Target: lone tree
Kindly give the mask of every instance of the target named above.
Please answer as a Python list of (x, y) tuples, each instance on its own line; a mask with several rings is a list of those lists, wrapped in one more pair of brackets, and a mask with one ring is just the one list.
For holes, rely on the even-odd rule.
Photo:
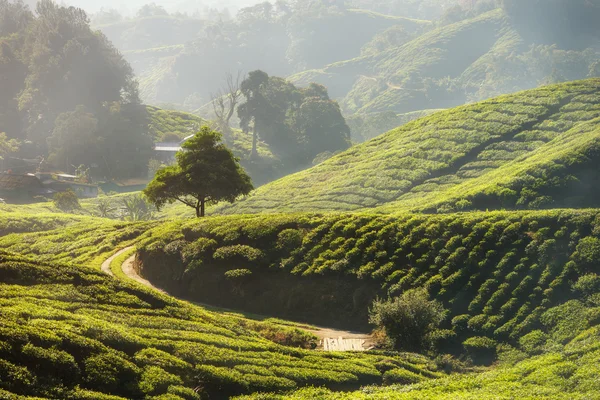
[(238, 196), (248, 194), (253, 188), (250, 178), (239, 164), (238, 160), (222, 142), (222, 134), (204, 126), (195, 136), (183, 144), (183, 150), (176, 154), (177, 164), (159, 170), (154, 179), (143, 192), (148, 198), (159, 210), (165, 204), (177, 201), (195, 209), (197, 217), (205, 217), (205, 204), (223, 201), (234, 202)]

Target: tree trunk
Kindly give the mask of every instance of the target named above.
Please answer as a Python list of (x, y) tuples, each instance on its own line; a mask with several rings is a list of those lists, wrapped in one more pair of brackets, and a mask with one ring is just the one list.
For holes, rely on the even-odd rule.
[(200, 217), (205, 217), (205, 199), (203, 199), (201, 200), (200, 209)]
[(257, 156), (257, 129), (256, 125), (257, 125), (256, 119), (255, 119), (253, 127), (253, 139), (251, 155), (251, 159), (255, 159)]

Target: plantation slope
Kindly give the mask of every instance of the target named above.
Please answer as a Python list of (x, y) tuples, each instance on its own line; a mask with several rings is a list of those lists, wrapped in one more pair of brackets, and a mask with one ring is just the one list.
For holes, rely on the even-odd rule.
[[(582, 308), (591, 301), (600, 308), (600, 280), (596, 267), (600, 252), (600, 212), (596, 210), (567, 210), (475, 213), (444, 215), (403, 214), (392, 216), (381, 216), (358, 213), (317, 215), (296, 214), (222, 217), (157, 226), (149, 239), (142, 239), (138, 254), (142, 275), (154, 284), (197, 301), (264, 314), (316, 323), (327, 320), (331, 325), (349, 329), (367, 325), (368, 308), (376, 297), (396, 296), (410, 289), (423, 287), (448, 310), (437, 344), (440, 352), (472, 357), (475, 362), (490, 363), (494, 360), (497, 346), (516, 345), (527, 335), (540, 329), (550, 342), (565, 343), (581, 331), (599, 324), (599, 309), (589, 313)], [(553, 324), (564, 319), (567, 328), (555, 329)]]
[(410, 87), (410, 77), (414, 74), (439, 79), (447, 77), (454, 78), (459, 77), (474, 62), (487, 53), (496, 42), (506, 22), (505, 16), (499, 9), (478, 17), (434, 30), (423, 35), (401, 47), (389, 50), (377, 56), (372, 68), (372, 75), (378, 79), (379, 87), (374, 88), (372, 83), (363, 79), (357, 81), (343, 101), (342, 106), (349, 111), (364, 112), (379, 112), (389, 110), (400, 112), (408, 112), (431, 107), (423, 92)]
[[(35, 234), (7, 235), (0, 247), (21, 252), (21, 256), (0, 251), (0, 390), (0, 396), (37, 396), (41, 398), (98, 399), (132, 399), (161, 397), (172, 399), (225, 399), (233, 395), (259, 391), (280, 392), (308, 386), (324, 386), (334, 389), (357, 389), (364, 384), (382, 384), (386, 369), (380, 369), (380, 364), (391, 365), (397, 375), (417, 373), (424, 379), (443, 376), (427, 358), (418, 355), (404, 354), (399, 356), (360, 353), (328, 354), (296, 348), (313, 335), (278, 323), (252, 321), (208, 311), (133, 284), (113, 279), (97, 270), (82, 265), (93, 264), (97, 254), (92, 249), (97, 246), (102, 249), (104, 243), (127, 243), (122, 234), (140, 225), (124, 223), (122, 228), (106, 239), (109, 222), (105, 231), (87, 230), (83, 225)], [(70, 253), (77, 251), (77, 244), (88, 249), (69, 257)], [(273, 342), (289, 343), (291, 348)], [(56, 260), (71, 260), (67, 265)]]
[(404, 113), (424, 109), (446, 107), (436, 99), (428, 99), (422, 89), (411, 85), (411, 76), (427, 77), (435, 79), (456, 78), (469, 71), (475, 63), (496, 47), (499, 40), (510, 29), (507, 25), (505, 16), (501, 10), (496, 10), (475, 18), (434, 29), (399, 47), (389, 49), (373, 56), (365, 56), (328, 65), (321, 69), (308, 70), (289, 77), (293, 82), (306, 84), (313, 81), (326, 85), (332, 95), (343, 98), (341, 105), (347, 113), (370, 113), (390, 110), (399, 113)]
[[(448, 400), (509, 400), (518, 399), (573, 400), (600, 399), (600, 386), (597, 378), (600, 371), (600, 328), (597, 326), (580, 332), (576, 337), (565, 344), (553, 343), (547, 346), (544, 337), (536, 344), (540, 337), (531, 337), (523, 343), (523, 348), (529, 349), (529, 355), (526, 351), (510, 349), (505, 352), (510, 362), (481, 374), (457, 375), (448, 378), (410, 385), (383, 387), (367, 387), (358, 392), (346, 393), (335, 393), (325, 389), (304, 389), (291, 394), (282, 395), (270, 394), (258, 394), (236, 397), (235, 400), (367, 400)], [(568, 324), (559, 324), (560, 328), (569, 329)], [(548, 350), (541, 350), (546, 345)], [(543, 351), (544, 355), (536, 355)]]
[[(508, 166), (512, 161), (519, 162), (531, 154), (530, 164), (541, 168), (536, 172), (540, 179), (553, 170), (543, 168), (567, 154), (577, 154), (570, 149), (587, 145), (580, 132), (588, 132), (589, 140), (593, 141), (595, 127), (600, 116), (600, 80), (593, 79), (543, 87), (437, 113), (408, 124), (353, 148), (313, 168), (284, 178), (259, 188), (247, 198), (233, 205), (223, 205), (219, 210), (225, 214), (239, 213), (318, 211), (351, 211), (377, 207), (400, 200), (392, 206), (379, 210), (387, 212), (421, 206), (420, 201), (444, 202), (451, 193), (445, 191), (475, 182), (488, 182), (487, 173), (516, 177), (520, 169)], [(519, 181), (524, 190), (530, 190), (529, 181)], [(568, 197), (569, 193), (559, 192), (555, 197)], [(542, 152), (544, 145), (553, 152)], [(474, 193), (481, 185), (474, 183)], [(541, 162), (545, 156), (549, 161), (545, 164)], [(536, 205), (527, 202), (523, 207)]]

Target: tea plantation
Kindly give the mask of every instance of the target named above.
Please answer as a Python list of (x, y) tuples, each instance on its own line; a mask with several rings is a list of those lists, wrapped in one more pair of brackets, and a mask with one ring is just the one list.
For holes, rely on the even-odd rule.
[(256, 392), (280, 392), (313, 385), (345, 390), (358, 389), (361, 385), (399, 382), (394, 376), (415, 375), (419, 380), (444, 376), (427, 357), (409, 354), (331, 354), (301, 349), (302, 345), (313, 339), (311, 335), (290, 326), (268, 321), (262, 322), (208, 311), (123, 281), (116, 280), (84, 264), (93, 264), (96, 255), (102, 252), (102, 243), (123, 243), (149, 227), (133, 224), (120, 226), (109, 221), (91, 231), (89, 221), (66, 223), (67, 227), (31, 234), (11, 234), (3, 238), (0, 261), (0, 397), (12, 399), (30, 398), (75, 399), (174, 399), (227, 398), (232, 395)]
[[(77, 214), (63, 214), (50, 204), (0, 206), (0, 399), (225, 399), (235, 397), (239, 399), (591, 399), (600, 398), (600, 272), (600, 206), (597, 199), (600, 126), (600, 80), (588, 80), (545, 87), (437, 113), (414, 121), (332, 158), (315, 167), (261, 187), (245, 199), (210, 210), (227, 214), (203, 219), (170, 218), (179, 212), (170, 208), (161, 220), (130, 222), (93, 217), (100, 200), (83, 201)], [(315, 349), (316, 339), (308, 324), (367, 332), (372, 302), (400, 296), (418, 289), (443, 309), (443, 317), (420, 354), (401, 352), (402, 348), (329, 354)], [(122, 261), (135, 252), (135, 270), (169, 295), (135, 284), (120, 269)], [(114, 277), (106, 274), (106, 260), (121, 249), (130, 249), (110, 264)], [(118, 207), (124, 196), (108, 197), (110, 207)], [(167, 118), (156, 108), (154, 118)]]
[(470, 210), (576, 207), (597, 207), (597, 143), (600, 136), (600, 80), (586, 80), (535, 89), (437, 113), (410, 123), (353, 148), (311, 169), (288, 176), (258, 189), (248, 198), (235, 204), (221, 207), (220, 212), (229, 214), (238, 213), (319, 211), (362, 211), (373, 208), (381, 212), (416, 211), (439, 212)]
[(522, 398), (591, 399), (600, 395), (597, 377), (600, 358), (600, 278), (597, 274), (597, 261), (600, 256), (600, 212), (595, 210), (470, 213), (443, 215), (402, 214), (395, 217), (360, 214), (236, 216), (158, 226), (143, 242), (138, 253), (143, 273), (156, 283), (189, 298), (293, 318), (308, 318), (318, 322), (324, 317), (341, 325), (359, 326), (365, 319), (370, 301), (377, 296), (397, 295), (411, 288), (423, 287), (449, 311), (438, 335), (437, 351), (470, 358), (476, 363), (488, 364), (496, 359), (500, 364), (488, 372), (453, 376), (424, 383), (403, 379), (410, 386), (366, 387), (359, 392), (335, 393), (325, 389), (305, 389), (291, 395), (253, 395), (244, 399), (353, 399), (358, 398), (393, 399), (507, 399)]

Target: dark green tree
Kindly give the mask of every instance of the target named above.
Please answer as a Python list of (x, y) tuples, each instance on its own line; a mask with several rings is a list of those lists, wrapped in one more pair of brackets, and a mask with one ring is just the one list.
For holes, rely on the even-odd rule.
[(66, 113), (60, 114), (55, 122), (55, 127), (50, 138), (48, 138), (48, 146), (50, 153), (49, 162), (59, 169), (68, 172), (74, 172), (72, 166), (88, 163), (95, 158), (92, 153), (97, 145), (98, 125), (98, 120), (93, 114), (88, 112), (85, 107), (79, 106), (74, 111)]
[(158, 171), (155, 178), (144, 191), (148, 199), (159, 209), (166, 204), (170, 204), (178, 201), (196, 210), (197, 217), (205, 217), (205, 204), (223, 201), (234, 202), (239, 196), (248, 194), (253, 188), (250, 177), (246, 173), (228, 148), (221, 141), (223, 135), (204, 126), (195, 136), (183, 144), (183, 150), (176, 155), (177, 164), (162, 169)]
[(251, 153), (251, 158), (256, 158), (257, 154), (258, 127), (268, 105), (263, 93), (263, 88), (269, 83), (269, 75), (262, 71), (258, 70), (249, 73), (247, 78), (242, 83), (240, 89), (246, 100), (247, 101), (238, 107), (238, 115), (242, 129), (246, 132), (249, 132), (251, 123), (252, 127), (253, 142)]
[(96, 114), (106, 102), (139, 103), (137, 84), (130, 66), (103, 34), (91, 30), (89, 23), (89, 19), (83, 10), (72, 7), (62, 7), (50, 0), (41, 0), (36, 7), (36, 17), (28, 24), (23, 43), (19, 50), (27, 68), (27, 79), (19, 97), (19, 108), (27, 115), (29, 139), (43, 143), (52, 130), (53, 123), (59, 114), (74, 110), (76, 106), (83, 105)]
[(273, 151), (289, 164), (295, 166), (310, 163), (316, 155), (327, 151), (334, 152), (347, 149), (350, 145), (350, 132), (337, 102), (330, 99), (326, 87), (312, 82), (307, 88), (299, 89), (290, 82), (282, 78), (269, 76), (261, 71), (253, 71), (241, 86), (246, 102), (237, 107), (243, 130), (248, 131), (251, 122), (253, 126), (253, 156), (255, 156), (255, 145), (259, 137), (270, 146)]
[(429, 349), (433, 344), (432, 336), (438, 328), (445, 316), (445, 311), (441, 303), (434, 300), (429, 300), (429, 295), (426, 289), (419, 288), (406, 291), (400, 296), (386, 301), (376, 300), (370, 310), (370, 322), (379, 328), (384, 329), (387, 336), (397, 350), (416, 352), (421, 352)]
[(299, 143), (303, 144), (303, 163), (310, 162), (318, 154), (327, 151), (334, 153), (340, 150), (344, 150), (350, 147), (350, 130), (342, 114), (339, 106), (337, 102), (321, 97), (309, 97), (304, 100), (297, 113), (295, 130), (298, 132)]

